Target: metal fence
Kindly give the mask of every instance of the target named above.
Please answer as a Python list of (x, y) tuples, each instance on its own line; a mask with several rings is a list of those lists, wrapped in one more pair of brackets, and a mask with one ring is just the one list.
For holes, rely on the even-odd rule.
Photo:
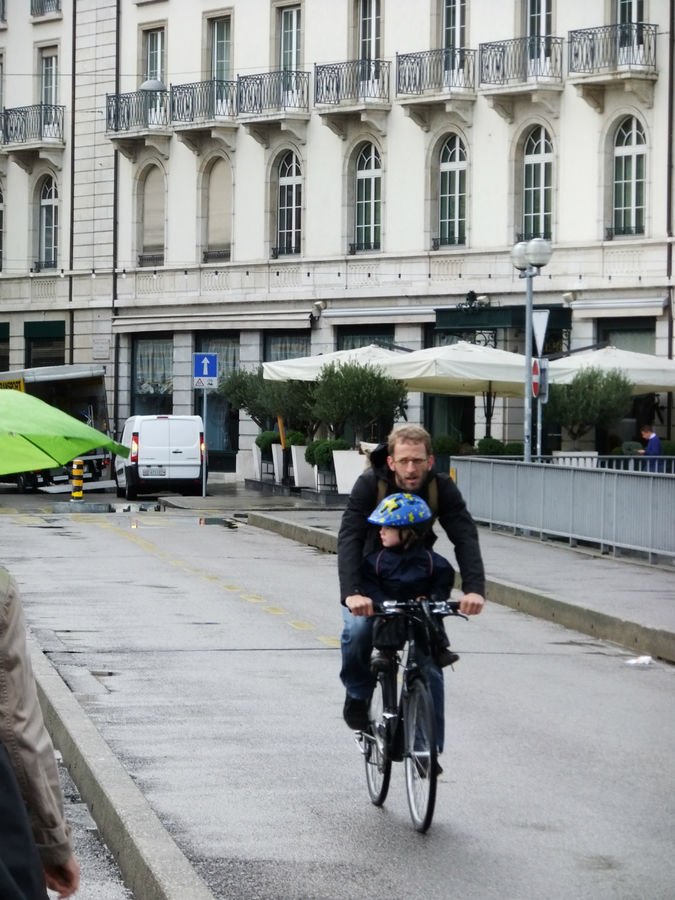
[(335, 64), (315, 65), (315, 103), (338, 105), (342, 103), (352, 103), (367, 100), (389, 100), (390, 92), (390, 61), (378, 59), (360, 59)]
[(627, 69), (656, 70), (656, 48), (657, 26), (640, 23), (626, 23), (580, 30), (570, 31), (568, 37), (568, 67), (570, 73), (594, 73), (621, 68)]
[(475, 66), (476, 50), (462, 48), (452, 48), (396, 55), (396, 89), (398, 95), (417, 95), (429, 92), (435, 92), (455, 88), (464, 88), (472, 90), (475, 88)]
[(497, 42), (479, 44), (480, 83), (503, 85), (526, 82), (532, 80), (562, 81), (562, 61), (563, 39), (555, 37), (526, 37)]
[(2, 111), (2, 143), (23, 143), (48, 139), (63, 140), (64, 113), (65, 106), (47, 104), (38, 104), (30, 106), (10, 108)]
[(133, 92), (118, 94), (108, 94), (106, 106), (106, 131), (122, 132), (134, 129), (168, 125), (169, 95), (168, 90), (140, 90)]
[(291, 109), (309, 111), (309, 75), (305, 72), (282, 70), (263, 74), (238, 76), (237, 89), (237, 105), (239, 113), (245, 115), (264, 113), (270, 111)]
[(540, 536), (565, 538), (572, 544), (582, 541), (599, 546), (601, 550), (619, 555), (621, 550), (644, 553), (651, 563), (662, 557), (675, 558), (675, 477), (669, 474), (582, 467), (570, 465), (547, 465), (474, 457), (452, 457), (451, 466), (456, 472), (457, 483), (472, 515), (478, 522)]

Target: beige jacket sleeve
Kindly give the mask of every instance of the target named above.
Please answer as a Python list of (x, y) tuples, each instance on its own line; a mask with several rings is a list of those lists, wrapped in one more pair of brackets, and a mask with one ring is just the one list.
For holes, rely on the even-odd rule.
[(25, 624), (17, 587), (13, 579), (4, 569), (0, 568), (0, 739), (8, 751), (26, 806), (40, 856), (44, 865), (60, 865), (68, 859), (72, 852), (69, 837), (70, 830), (65, 820), (63, 800), (53, 746), (43, 720), (31, 664), (26, 645)]

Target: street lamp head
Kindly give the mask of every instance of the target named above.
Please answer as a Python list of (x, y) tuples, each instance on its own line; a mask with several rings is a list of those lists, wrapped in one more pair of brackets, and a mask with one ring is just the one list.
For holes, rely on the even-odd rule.
[(145, 92), (166, 91), (166, 85), (160, 80), (156, 78), (149, 78), (140, 85), (139, 90)]
[(550, 242), (541, 237), (537, 237), (530, 240), (526, 246), (526, 253), (527, 261), (534, 267), (538, 269), (544, 266), (550, 261), (552, 254), (552, 250)]
[(511, 259), (515, 268), (521, 271), (527, 270), (528, 265), (528, 261), (526, 253), (528, 245), (525, 241), (520, 241), (513, 246), (511, 253)]

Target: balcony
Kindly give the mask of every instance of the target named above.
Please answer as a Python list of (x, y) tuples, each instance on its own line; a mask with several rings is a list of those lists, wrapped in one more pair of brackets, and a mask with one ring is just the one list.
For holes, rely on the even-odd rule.
[(2, 149), (8, 156), (29, 174), (38, 158), (46, 160), (56, 168), (60, 168), (64, 147), (64, 121), (65, 107), (51, 104), (39, 104), (30, 106), (6, 109), (2, 111)]
[[(165, 89), (156, 89), (152, 88), (121, 94), (106, 94), (106, 135), (123, 154), (132, 161), (136, 160), (139, 150), (146, 145), (155, 148), (164, 158), (168, 158), (168, 145), (173, 132), (169, 126), (169, 92)], [(154, 85), (162, 82), (147, 82)]]
[(315, 105), (323, 122), (341, 138), (345, 140), (350, 124), (366, 123), (382, 136), (386, 135), (386, 119), (391, 108), (390, 95), (390, 62), (383, 60), (360, 59), (346, 62), (324, 65), (315, 65)]
[(476, 99), (475, 78), (476, 50), (462, 49), (435, 50), (406, 54), (397, 54), (396, 67), (396, 92), (404, 112), (425, 131), (430, 130), (432, 117), (436, 114), (454, 113), (467, 125), (471, 125), (473, 108)]
[(247, 132), (266, 148), (270, 146), (270, 133), (274, 130), (289, 132), (301, 143), (305, 143), (307, 123), (309, 119), (309, 73), (286, 70), (237, 77), (237, 107), (239, 120)]
[(629, 23), (572, 31), (568, 34), (568, 63), (569, 79), (575, 86), (578, 93), (599, 113), (604, 112), (604, 101), (606, 89), (615, 88), (631, 93), (645, 106), (652, 108), (654, 84), (658, 76), (656, 66), (656, 48), (657, 26), (643, 23)]
[(274, 259), (285, 256), (299, 255), (301, 251), (300, 244), (293, 244), (290, 239), (284, 242), (280, 242), (279, 246), (271, 247), (271, 258)]
[(234, 139), (238, 125), (236, 121), (237, 111), (237, 82), (212, 79), (207, 81), (170, 86), (170, 119), (179, 140), (185, 144), (198, 155), (202, 152), (204, 142), (212, 138), (222, 141), (230, 151), (234, 149)]
[(524, 37), (505, 41), (480, 44), (479, 52), (480, 87), (490, 106), (510, 124), (514, 118), (514, 105), (516, 101), (542, 105), (547, 113), (556, 118), (559, 114), (560, 97), (562, 92), (563, 39), (555, 37)]
[(202, 258), (203, 264), (222, 261), (230, 261), (231, 257), (231, 246), (223, 247), (219, 248), (211, 248), (203, 251)]

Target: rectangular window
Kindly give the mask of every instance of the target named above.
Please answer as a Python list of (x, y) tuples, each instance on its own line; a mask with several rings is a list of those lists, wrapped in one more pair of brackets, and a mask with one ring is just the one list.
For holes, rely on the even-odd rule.
[(211, 20), (210, 24), (211, 44), (211, 79), (225, 81), (230, 79), (231, 69), (231, 22), (229, 16)]
[(7, 371), (9, 368), (9, 323), (5, 322), (5, 323), (0, 322), (0, 371)]
[(40, 59), (41, 73), (40, 103), (48, 105), (55, 105), (58, 101), (57, 88), (58, 58), (54, 49), (52, 48), (42, 50)]
[(160, 28), (146, 31), (144, 34), (145, 46), (145, 80), (157, 80), (164, 83), (165, 63), (165, 50), (164, 52), (165, 38), (164, 29)]
[(132, 395), (132, 414), (173, 414), (173, 341), (171, 337), (158, 337), (150, 339), (135, 339), (133, 348)]
[(310, 332), (306, 331), (291, 331), (287, 332), (267, 331), (264, 336), (264, 361), (267, 362), (309, 356), (311, 352), (311, 345)]
[(65, 322), (54, 320), (55, 321), (24, 322), (25, 358), (25, 367), (35, 367), (53, 365), (63, 365), (65, 361)]
[(280, 70), (285, 71), (296, 71), (300, 70), (301, 40), (301, 11), (299, 6), (286, 7), (281, 10), (280, 33)]

